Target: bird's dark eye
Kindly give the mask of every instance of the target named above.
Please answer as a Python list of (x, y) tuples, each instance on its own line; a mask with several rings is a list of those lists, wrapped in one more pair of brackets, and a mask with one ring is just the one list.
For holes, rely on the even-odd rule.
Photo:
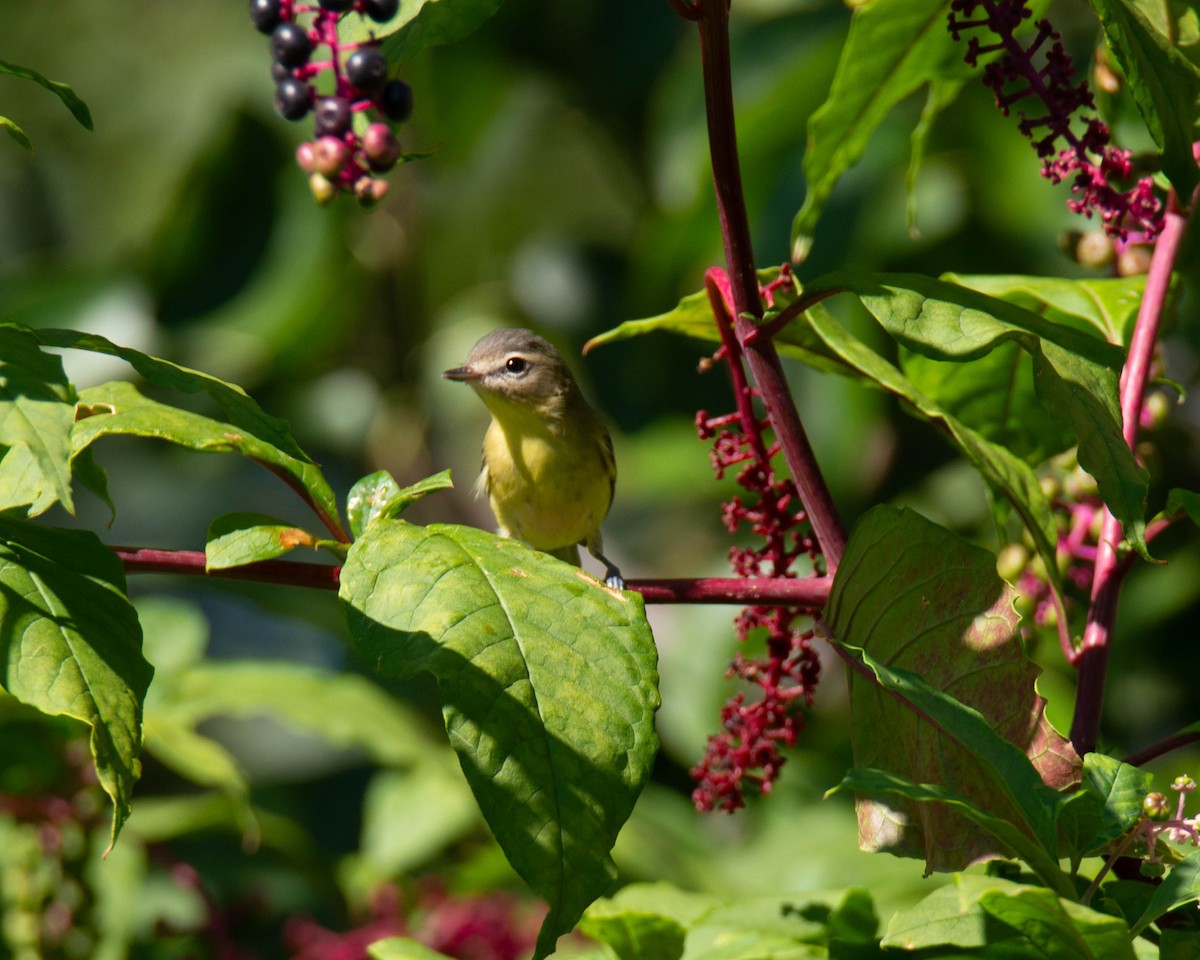
[(514, 374), (521, 374), (525, 372), (528, 366), (528, 362), (525, 358), (518, 356), (512, 356), (507, 359), (505, 363), (505, 367), (508, 372)]

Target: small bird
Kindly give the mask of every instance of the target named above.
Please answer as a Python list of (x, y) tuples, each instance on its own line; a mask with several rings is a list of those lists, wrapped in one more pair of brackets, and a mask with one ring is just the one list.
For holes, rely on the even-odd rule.
[(443, 378), (468, 383), (486, 404), (492, 418), (483, 442), (482, 469), (476, 493), (486, 492), (502, 536), (516, 538), (560, 559), (578, 565), (580, 544), (605, 566), (605, 583), (620, 590), (624, 583), (616, 566), (603, 555), (600, 528), (614, 495), (616, 471), (611, 438), (605, 426), (589, 405), (562, 357), (548, 341), (524, 328), (500, 328), (486, 335), (475, 344), (462, 365), (443, 372)]

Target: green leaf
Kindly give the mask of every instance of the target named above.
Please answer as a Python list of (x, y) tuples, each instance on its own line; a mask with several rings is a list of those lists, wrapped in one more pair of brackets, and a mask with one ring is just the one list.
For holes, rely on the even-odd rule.
[[(1103, 914), (1068, 900), (1061, 900), (1050, 890), (1027, 888), (1013, 895), (991, 890), (981, 896), (979, 902), (984, 911), (1014, 931), (1015, 936), (1007, 938), (1015, 948), (1018, 944), (1032, 955), (1049, 960), (1135, 960), (1129, 929), (1121, 919)], [(991, 939), (993, 943), (1002, 938), (995, 935)]]
[(881, 947), (914, 950), (946, 946), (971, 950), (983, 947), (988, 943), (987, 917), (979, 901), (988, 892), (1015, 893), (1025, 889), (1022, 885), (1001, 878), (966, 874), (954, 874), (948, 883), (928, 895), (911, 907), (899, 910), (890, 918), (886, 933), (881, 943)]
[(1161, 154), (1163, 171), (1180, 197), (1190, 197), (1200, 178), (1191, 147), (1196, 137), (1196, 114), (1200, 91), (1200, 70), (1181, 53), (1171, 38), (1156, 29), (1136, 6), (1123, 0), (1090, 0), (1099, 18), (1109, 47), (1128, 82), (1128, 87)]
[(344, 43), (360, 42), (369, 38), (372, 34), (384, 40), (382, 48), (390, 63), (403, 63), (409, 61), (424, 47), (452, 43), (466, 37), (497, 12), (502, 0), (401, 0), (399, 11), (394, 19), (383, 25), (372, 23), (366, 18), (348, 18), (339, 25), (339, 35)]
[(948, 273), (941, 276), (941, 280), (1002, 300), (1036, 314), (1053, 324), (1095, 333), (1111, 344), (1128, 344), (1145, 289), (1145, 275), (1116, 278), (1064, 278), (1016, 275), (968, 275)]
[(622, 906), (617, 907), (613, 901), (599, 901), (590, 907), (579, 925), (579, 931), (591, 938), (607, 945), (619, 960), (678, 960), (683, 954), (687, 931), (680, 923), (668, 916), (652, 912), (642, 912)]
[(402, 488), (386, 470), (381, 470), (362, 478), (354, 484), (347, 497), (347, 516), (352, 535), (358, 538), (372, 522), (382, 519), (393, 519), (415, 502), (428, 494), (453, 487), (450, 471), (446, 470), (424, 479), (413, 485)]
[[(808, 193), (792, 224), (792, 258), (795, 262), (807, 258), (815, 228), (828, 198), (839, 178), (863, 156), (870, 137), (894, 106), (928, 83), (936, 83), (942, 106), (954, 87), (946, 82), (969, 78), (973, 70), (964, 63), (965, 43), (956, 43), (947, 28), (950, 0), (879, 0), (856, 7), (839, 64), (826, 102), (809, 118), (804, 167)], [(1030, 5), (1042, 10), (1044, 2)]]
[(989, 441), (947, 413), (910, 383), (898, 369), (851, 335), (826, 311), (809, 310), (795, 322), (808, 324), (832, 352), (844, 363), (880, 387), (911, 404), (915, 411), (944, 432), (989, 483), (1009, 501), (1025, 523), (1055, 589), (1059, 588), (1056, 554), (1057, 546), (1057, 527), (1048, 502), (1031, 467), (1003, 447)]
[[(880, 505), (867, 513), (854, 527), (824, 612), (835, 639), (858, 672), (851, 674), (852, 741), (856, 767), (888, 770), (906, 780), (950, 790), (988, 814), (1019, 827), (1027, 842), (1020, 855), (1040, 850), (1040, 859), (1029, 863), (1051, 883), (1061, 879), (1055, 864), (1058, 795), (1046, 782), (1062, 785), (1076, 781), (1078, 761), (1069, 744), (1053, 731), (1044, 715), (1045, 702), (1033, 689), (1038, 670), (1022, 653), (1013, 603), (1016, 593), (996, 575), (994, 556), (910, 511)], [(928, 869), (959, 869), (995, 853), (995, 846), (955, 816), (859, 803), (861, 842), (902, 855), (925, 857)]]
[(466, 527), (439, 525), (420, 527), (398, 520), (371, 525), (350, 549), (341, 577), (341, 593), (352, 635), (364, 657), (384, 678), (405, 678), (424, 671), (437, 678), (447, 732), (486, 819), (513, 867), (551, 907), (538, 939), (537, 957), (550, 954), (559, 935), (571, 929), (586, 906), (612, 886), (616, 873), (609, 852), (647, 777), (658, 746), (652, 720), (658, 705), (656, 651), (639, 595), (607, 589), (586, 573), (521, 544)]
[[(1017, 857), (1023, 860), (1048, 882), (1059, 872), (1049, 852), (1019, 826), (1004, 817), (991, 814), (956, 791), (935, 784), (921, 783), (879, 769), (856, 767), (848, 772), (840, 783), (826, 794), (831, 795), (841, 789), (850, 789), (859, 797), (881, 798), (894, 797), (901, 801), (903, 808), (915, 810), (920, 814), (922, 805), (937, 805), (938, 812), (926, 815), (944, 819), (947, 810), (983, 829), (1001, 845), (992, 844), (992, 856)], [(1061, 891), (1070, 893), (1069, 885), (1063, 877), (1054, 883)]]
[(1103, 851), (1105, 847), (1125, 835), (1142, 817), (1142, 798), (1150, 791), (1153, 778), (1152, 774), (1102, 754), (1092, 753), (1084, 757), (1082, 783), (1079, 791), (1063, 803), (1059, 824), (1068, 844), (1068, 852), (1074, 862), (1085, 856)]
[(220, 516), (210, 523), (205, 548), (206, 570), (226, 569), (281, 556), (299, 547), (317, 548), (319, 541), (313, 535), (284, 521), (257, 513), (238, 512)]
[[(686, 336), (719, 344), (720, 336), (714, 320), (707, 292), (701, 291), (685, 296), (671, 311), (646, 319), (627, 321), (591, 339), (584, 347), (584, 354), (596, 347), (652, 333), (663, 332)], [(854, 376), (857, 372), (845, 364), (813, 332), (806, 322), (791, 322), (774, 336), (773, 341), (779, 353), (799, 360), (816, 369)], [(793, 288), (792, 292), (780, 291), (776, 294), (775, 306), (765, 314), (764, 323), (768, 323), (798, 298), (799, 292)], [(779, 270), (774, 268), (757, 271), (760, 284), (768, 283), (778, 278)], [(808, 311), (825, 314), (824, 308), (817, 304)]]
[(6, 74), (30, 80), (42, 86), (57, 96), (82, 126), (89, 130), (94, 129), (89, 109), (84, 101), (78, 97), (70, 86), (64, 83), (50, 80), (34, 70), (0, 60), (0, 74)]
[(0, 661), (4, 666), (4, 689), (20, 700), (48, 714), (71, 716), (91, 726), (90, 745), (100, 783), (114, 802), (112, 842), (129, 814), (132, 788), (140, 773), (142, 705), (153, 671), (141, 654), (141, 632), (135, 612), (125, 595), (124, 573), (120, 561), (92, 533), (56, 529), (0, 519)]
[(1162, 882), (1156, 889), (1149, 904), (1140, 918), (1133, 925), (1132, 930), (1135, 935), (1166, 913), (1200, 898), (1200, 850), (1196, 850), (1168, 871)]
[(1168, 493), (1166, 504), (1163, 513), (1169, 517), (1185, 513), (1194, 523), (1200, 524), (1200, 493), (1180, 488), (1173, 488)]
[(265, 440), (234, 422), (222, 422), (147, 398), (128, 382), (114, 381), (82, 391), (79, 396), (77, 419), (72, 438), (76, 455), (100, 438), (113, 435), (128, 435), (159, 439), (201, 452), (237, 452), (265, 466), (308, 499), (322, 518), (337, 522), (336, 498), (319, 468), (302, 454), (298, 458), (285, 447), (274, 446), (279, 436), (271, 432), (271, 440)]
[(0, 128), (7, 130), (11, 137), (27, 150), (33, 150), (32, 143), (26, 133), (14, 121), (7, 117), (0, 115)]
[[(307, 499), (330, 529), (338, 529), (337, 499), (319, 469), (296, 443), (286, 422), (265, 413), (240, 387), (203, 373), (114, 344), (101, 336), (68, 330), (42, 329), (25, 331), (46, 346), (83, 350), (121, 358), (150, 383), (189, 395), (204, 394), (217, 404), (227, 422), (223, 424), (201, 417), (188, 423), (185, 412), (147, 400), (125, 383), (104, 384), (84, 392), (92, 398), (83, 412), (99, 416), (129, 413), (130, 428), (110, 431), (157, 437), (197, 449), (236, 449), (275, 473)], [(74, 447), (77, 453), (99, 435), (109, 432), (89, 415), (75, 430)], [(219, 445), (211, 435), (195, 446), (193, 432), (205, 433), (200, 420), (225, 428), (225, 446)], [(129, 403), (130, 409), (104, 410), (109, 397)], [(158, 417), (168, 422), (176, 414), (186, 419), (159, 425)], [(172, 428), (181, 430), (180, 437), (172, 436)], [(114, 416), (119, 423), (127, 422)]]
[(376, 941), (367, 947), (367, 953), (371, 960), (447, 960), (447, 955), (438, 952), (418, 941), (404, 937), (391, 937)]
[(38, 515), (60, 500), (69, 513), (74, 511), (71, 488), (71, 430), (74, 417), (74, 395), (59, 357), (43, 352), (34, 339), (19, 329), (8, 325), (0, 325), (0, 490), (0, 511), (25, 505), (30, 516)]
[(823, 278), (808, 288), (809, 294), (827, 288), (853, 291), (889, 334), (905, 347), (933, 360), (961, 362), (983, 357), (1001, 344), (1013, 341), (1032, 357), (1034, 385), (1046, 415), (1059, 419), (1077, 439), (1079, 464), (1095, 478), (1102, 498), (1120, 521), (1127, 536), (1140, 555), (1149, 560), (1144, 537), (1148, 474), (1137, 462), (1122, 435), (1119, 396), (1119, 370), (1123, 361), (1122, 351), (1112, 345), (1069, 327), (1059, 326), (1017, 306), (949, 283), (917, 275), (882, 275), (874, 277), (843, 274)]

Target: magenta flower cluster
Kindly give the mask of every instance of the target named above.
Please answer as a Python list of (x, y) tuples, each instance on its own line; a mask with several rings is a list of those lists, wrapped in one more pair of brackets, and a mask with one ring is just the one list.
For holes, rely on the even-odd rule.
[[(753, 606), (742, 609), (735, 621), (735, 632), (740, 643), (757, 636), (765, 640), (765, 656), (751, 658), (739, 651), (726, 674), (757, 688), (753, 698), (740, 691), (721, 709), (722, 732), (709, 738), (704, 759), (690, 772), (698, 783), (692, 795), (696, 809), (733, 811), (744, 806), (747, 786), (768, 794), (784, 763), (782, 749), (794, 745), (803, 718), (797, 708), (811, 704), (821, 665), (811, 645), (813, 630), (804, 627), (815, 611), (797, 607)], [(756, 540), (753, 546), (732, 546), (728, 555), (734, 571), (741, 577), (794, 577), (793, 563), (803, 555), (817, 563), (817, 548), (791, 478), (778, 475), (772, 463), (780, 447), (767, 441), (770, 423), (752, 411), (756, 393), (746, 382), (740, 349), (731, 333), (716, 356), (729, 366), (740, 411), (714, 417), (700, 410), (695, 421), (700, 438), (713, 440), (712, 465), (719, 479), (731, 470), (743, 491), (722, 506), (722, 521), (731, 534), (747, 529)], [(773, 290), (763, 290), (769, 300)]]
[(1163, 203), (1154, 195), (1150, 178), (1143, 178), (1124, 190), (1114, 184), (1129, 183), (1134, 176), (1130, 152), (1112, 146), (1108, 128), (1098, 117), (1080, 112), (1095, 109), (1093, 97), (1085, 82), (1076, 83), (1072, 60), (1048, 19), (1038, 20), (1033, 40), (1019, 41), (1014, 34), (1032, 14), (1024, 0), (952, 0), (948, 26), (956, 41), (965, 30), (989, 30), (996, 39), (986, 43), (976, 35), (969, 37), (965, 59), (973, 67), (987, 54), (1001, 54), (984, 67), (983, 82), (993, 90), (998, 108), (1007, 116), (1015, 103), (1038, 101), (1042, 110), (1035, 117), (1019, 111), (1021, 133), (1030, 139), (1043, 163), (1041, 174), (1055, 184), (1069, 180), (1073, 196), (1067, 207), (1086, 216), (1098, 214), (1108, 235), (1124, 240), (1137, 233), (1139, 240), (1152, 240), (1162, 228)]

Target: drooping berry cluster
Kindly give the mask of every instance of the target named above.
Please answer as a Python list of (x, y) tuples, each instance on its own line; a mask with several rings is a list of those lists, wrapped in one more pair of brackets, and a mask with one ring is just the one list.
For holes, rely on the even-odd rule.
[[(733, 811), (743, 806), (747, 785), (768, 794), (784, 762), (782, 748), (794, 745), (802, 720), (797, 707), (810, 705), (819, 675), (819, 662), (811, 645), (813, 630), (805, 627), (815, 612), (799, 607), (753, 606), (743, 609), (735, 620), (735, 633), (740, 643), (759, 635), (765, 640), (766, 656), (751, 659), (739, 651), (726, 673), (758, 688), (758, 696), (749, 700), (743, 691), (734, 695), (721, 711), (722, 732), (709, 738), (704, 758), (691, 772), (697, 783), (692, 802), (700, 811)], [(757, 540), (755, 547), (732, 546), (728, 557), (737, 575), (745, 577), (795, 577), (794, 562), (803, 555), (818, 563), (817, 548), (791, 478), (777, 475), (773, 463), (780, 446), (769, 441), (769, 422), (753, 410), (757, 394), (746, 380), (741, 351), (732, 333), (725, 304), (713, 302), (725, 343), (715, 358), (727, 362), (739, 406), (736, 413), (714, 417), (701, 410), (695, 420), (700, 439), (713, 439), (712, 465), (719, 479), (729, 470), (736, 470), (736, 481), (744, 491), (722, 506), (722, 520), (731, 534), (747, 527)], [(773, 286), (762, 291), (771, 306)]]
[[(1043, 163), (1042, 175), (1054, 183), (1070, 180), (1073, 197), (1067, 207), (1089, 217), (1098, 212), (1107, 233), (1123, 241), (1133, 232), (1150, 241), (1161, 231), (1163, 209), (1148, 177), (1122, 191), (1112, 184), (1131, 181), (1133, 172), (1130, 151), (1117, 149), (1110, 143), (1108, 127), (1095, 115), (1074, 117), (1079, 111), (1096, 109), (1088, 84), (1074, 82), (1073, 62), (1048, 19), (1038, 20), (1035, 38), (1026, 43), (1016, 39), (1015, 33), (1032, 14), (1024, 0), (952, 0), (948, 27), (956, 40), (966, 30), (987, 29), (997, 36), (995, 42), (983, 43), (976, 35), (969, 38), (965, 60), (974, 67), (981, 56), (997, 52), (1002, 54), (984, 68), (983, 81), (993, 90), (997, 106), (1006, 117), (1014, 104), (1026, 99), (1040, 100), (1044, 113), (1033, 118), (1019, 111), (1021, 133), (1030, 139)], [(1081, 134), (1072, 129), (1073, 118), (1084, 127)]]
[(1200, 815), (1189, 818), (1185, 816), (1186, 798), (1197, 789), (1196, 781), (1188, 775), (1181, 775), (1172, 782), (1171, 789), (1178, 794), (1173, 807), (1167, 796), (1158, 791), (1147, 794), (1143, 800), (1143, 818), (1134, 832), (1134, 846), (1130, 853), (1142, 859), (1141, 871), (1142, 875), (1160, 879), (1172, 865), (1170, 861), (1165, 861), (1158, 842), (1160, 837), (1174, 843), (1200, 846)]
[[(351, 11), (380, 24), (393, 18), (399, 10), (399, 0), (321, 0), (315, 5), (292, 0), (250, 0), (250, 17), (257, 30), (271, 36), (272, 71), (276, 86), (275, 107), (283, 118), (297, 122), (312, 113), (315, 138), (298, 146), (297, 162), (309, 176), (310, 188), (319, 204), (329, 203), (341, 192), (353, 193), (363, 205), (373, 205), (386, 195), (388, 184), (372, 174), (389, 171), (404, 155), (390, 123), (368, 120), (372, 112), (393, 123), (403, 123), (412, 113), (413, 99), (411, 87), (402, 80), (389, 78), (388, 62), (377, 43), (344, 44), (338, 36), (338, 22)], [(322, 47), (328, 49), (328, 58), (314, 59)], [(322, 74), (332, 75), (332, 83), (318, 83)]]

